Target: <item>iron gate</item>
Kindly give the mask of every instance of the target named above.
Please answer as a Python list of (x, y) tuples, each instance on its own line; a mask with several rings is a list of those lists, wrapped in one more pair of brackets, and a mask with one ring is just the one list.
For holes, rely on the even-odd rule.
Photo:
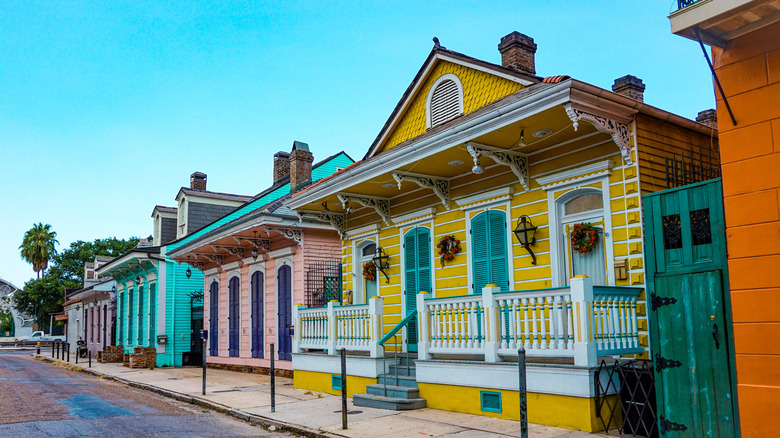
[(342, 273), (342, 266), (339, 259), (332, 260), (316, 261), (309, 264), (309, 268), (306, 274), (306, 279), (305, 302), (306, 307), (317, 307), (326, 306), (329, 301), (336, 300), (340, 305), (342, 302), (342, 289), (341, 285)]
[(603, 359), (595, 375), (596, 401), (596, 414), (607, 433), (611, 430), (616, 429), (620, 435), (640, 436), (654, 438), (658, 438), (655, 387), (652, 361), (644, 360), (626, 359), (607, 363)]

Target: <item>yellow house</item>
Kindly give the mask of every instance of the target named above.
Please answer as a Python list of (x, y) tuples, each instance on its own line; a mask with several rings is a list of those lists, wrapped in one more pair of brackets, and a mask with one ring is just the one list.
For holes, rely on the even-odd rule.
[(336, 393), (340, 388), (338, 351), (347, 351), (347, 387), (356, 404), (407, 410), (423, 406), (518, 420), (518, 349), (524, 348), (527, 359), (529, 421), (590, 431), (599, 430), (594, 379), (599, 360), (623, 356), (647, 357), (648, 341), (644, 290), (641, 195), (666, 188), (663, 158), (693, 151), (717, 162), (711, 151), (715, 129), (642, 103), (643, 83), (633, 76), (620, 77), (610, 91), (564, 76), (541, 78), (535, 73), (533, 39), (515, 31), (500, 40), (501, 66), (445, 49), (438, 41), (362, 160), (295, 195), (287, 204), (301, 215), (333, 224), (342, 234), (342, 303), (331, 302), (326, 308), (294, 308), (295, 331), (293, 361), (296, 387)]

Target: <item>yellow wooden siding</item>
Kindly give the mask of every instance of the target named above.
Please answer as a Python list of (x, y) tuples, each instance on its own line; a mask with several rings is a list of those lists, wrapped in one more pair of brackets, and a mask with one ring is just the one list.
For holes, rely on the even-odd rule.
[[(544, 171), (548, 173), (611, 159), (615, 164), (608, 179), (609, 187), (601, 188), (602, 182), (587, 182), (584, 186), (607, 190), (610, 196), (612, 249), (614, 259), (627, 258), (629, 279), (615, 281), (616, 286), (643, 286), (644, 270), (638, 187), (637, 164), (626, 166), (615, 144), (594, 138), (596, 145), (580, 145), (581, 150), (574, 149), (571, 154), (543, 160), (539, 165), (535, 164), (537, 156), (530, 156), (531, 188), (526, 192), (511, 171), (504, 166), (491, 166), (481, 175), (467, 175), (451, 180), (451, 192), (454, 199), (504, 187), (513, 187), (516, 193), (507, 201), (489, 204), (461, 207), (454, 201), (448, 212), (433, 193), (426, 189), (416, 189), (393, 198), (390, 205), (391, 217), (436, 206), (437, 212), (433, 219), (426, 219), (420, 226), (433, 226), (433, 297), (445, 297), (469, 294), (469, 237), (467, 233), (467, 220), (487, 208), (505, 210), (508, 202), (512, 230), (519, 215), (529, 215), (538, 228), (535, 243), (532, 248), (537, 258), (537, 265), (532, 265), (530, 256), (511, 234), (510, 272), (511, 290), (528, 290), (552, 287), (552, 259), (559, 256), (550, 247), (550, 215), (548, 211), (548, 192), (536, 184), (535, 177)], [(375, 238), (390, 256), (389, 285), (379, 273), (379, 293), (385, 300), (383, 323), (385, 333), (402, 319), (403, 276), (400, 270), (403, 250), (400, 244), (402, 233), (414, 225), (405, 224), (386, 226), (373, 211), (361, 209), (360, 214), (350, 215), (348, 222), (353, 229), (379, 222), (380, 228)], [(442, 267), (434, 244), (445, 235), (453, 235), (461, 241), (462, 252)], [(367, 236), (344, 240), (345, 266), (345, 288), (352, 289), (351, 250)], [(642, 345), (647, 347), (647, 323), (644, 303), (640, 303), (641, 322), (639, 323)], [(556, 199), (570, 189), (554, 189)]]
[(482, 107), (492, 102), (515, 92), (523, 88), (521, 84), (487, 73), (445, 61), (438, 61), (431, 70), (421, 86), (400, 118), (383, 144), (379, 147), (378, 152), (388, 149), (423, 133), (427, 131), (426, 110), (426, 100), (431, 87), (436, 80), (444, 74), (451, 73), (458, 77), (463, 86), (464, 110), (466, 114)]

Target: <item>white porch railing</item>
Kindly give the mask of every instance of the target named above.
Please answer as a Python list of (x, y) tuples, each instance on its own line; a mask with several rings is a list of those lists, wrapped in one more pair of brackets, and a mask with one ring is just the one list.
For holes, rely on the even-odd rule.
[(420, 326), (418, 348), (419, 359), (429, 359), (431, 354), (482, 354), (487, 362), (497, 362), (500, 356), (516, 356), (518, 348), (523, 347), (529, 356), (546, 356), (573, 357), (576, 365), (596, 366), (598, 355), (642, 353), (638, 338), (636, 307), (641, 288), (619, 287), (593, 287), (589, 278), (573, 278), (569, 287), (528, 291), (500, 292), (498, 287), (485, 287), (482, 294), (431, 300), (426, 293), (419, 294), (417, 299), (418, 317)]
[(369, 304), (341, 306), (334, 301), (330, 301), (326, 307), (308, 308), (298, 305), (293, 308), (293, 319), (295, 326), (295, 332), (293, 340), (293, 353), (299, 353), (304, 349), (326, 350), (329, 355), (336, 355), (340, 349), (345, 348), (349, 351), (365, 351), (370, 353), (371, 357), (382, 357), (384, 349), (378, 344), (381, 337), (381, 317), (383, 313), (383, 302), (381, 298), (376, 297), (369, 300)]

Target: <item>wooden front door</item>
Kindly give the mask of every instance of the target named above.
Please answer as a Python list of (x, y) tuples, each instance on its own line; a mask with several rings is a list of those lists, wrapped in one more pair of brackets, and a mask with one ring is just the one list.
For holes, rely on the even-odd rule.
[(679, 437), (736, 437), (733, 371), (733, 347), (729, 309), (724, 224), (720, 179), (651, 194), (644, 197), (645, 237), (648, 283), (647, 304), (650, 321), (652, 359), (654, 363), (658, 412), (658, 426), (662, 436)]
[(293, 327), (292, 316), (292, 305), (291, 301), (292, 293), (292, 270), (290, 266), (285, 265), (278, 269), (278, 274), (277, 278), (278, 286), (277, 304), (278, 318), (278, 358), (281, 360), (291, 360)]
[(240, 340), (239, 336), (240, 332), (240, 316), (239, 303), (240, 283), (238, 277), (232, 277), (229, 282), (228, 289), (228, 312), (229, 340), (228, 345), (229, 353), (229, 357), (239, 357), (239, 346)]
[(251, 354), (253, 358), (264, 358), (263, 334), (264, 328), (264, 318), (265, 318), (263, 301), (264, 287), (264, 278), (263, 273), (258, 271), (252, 274), (251, 281), (251, 339), (252, 341)]
[[(422, 291), (431, 292), (431, 255), (430, 232), (429, 228), (413, 228), (405, 234), (403, 246), (404, 254), (404, 299), (405, 317), (417, 312), (417, 294)], [(417, 324), (409, 324), (406, 329), (407, 351), (416, 353), (418, 340)]]

